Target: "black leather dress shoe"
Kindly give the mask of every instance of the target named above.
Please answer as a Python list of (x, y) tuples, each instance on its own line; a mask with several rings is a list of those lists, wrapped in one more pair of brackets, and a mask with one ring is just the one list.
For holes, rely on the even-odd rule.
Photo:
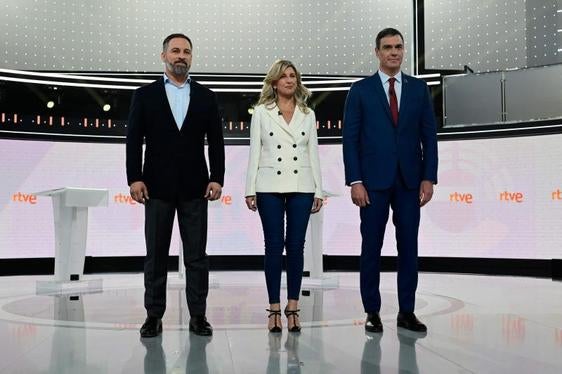
[(152, 317), (147, 317), (145, 321), (140, 330), (141, 337), (145, 338), (156, 337), (162, 333), (162, 322), (160, 318)]
[(189, 323), (189, 330), (197, 335), (204, 336), (211, 336), (213, 331), (212, 327), (208, 322), (205, 316), (192, 316)]
[(427, 332), (427, 328), (426, 325), (419, 321), (413, 312), (405, 313), (407, 312), (399, 312), (397, 318), (397, 326), (404, 328), (411, 331), (418, 332)]
[(368, 332), (380, 333), (383, 332), (383, 326), (380, 318), (379, 313), (368, 313), (367, 316), (365, 324), (365, 330)]

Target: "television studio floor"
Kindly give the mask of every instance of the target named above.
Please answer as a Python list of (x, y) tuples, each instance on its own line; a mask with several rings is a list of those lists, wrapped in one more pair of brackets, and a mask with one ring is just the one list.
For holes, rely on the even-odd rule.
[(546, 279), (427, 273), (420, 274), (416, 313), (428, 326), (427, 336), (420, 336), (397, 328), (395, 320), (397, 309), (395, 273), (383, 273), (381, 278), (383, 334), (364, 333), (364, 316), (359, 295), (357, 273), (328, 273), (332, 281), (339, 281), (339, 287), (322, 289), (306, 287), (301, 302), (302, 333), (269, 334), (265, 328), (266, 294), (262, 272), (213, 272), (208, 303), (208, 317), (214, 328), (213, 338), (194, 337), (187, 329), (187, 315), (182, 282), (173, 272), (169, 277), (168, 309), (164, 319), (164, 332), (160, 338), (140, 340), (138, 330), (144, 319), (142, 274), (113, 274), (91, 275), (85, 278), (102, 278), (103, 289), (94, 290), (65, 288), (57, 294), (45, 294), (37, 291), (37, 281), (50, 279), (43, 276), (0, 277), (0, 373), (333, 373), (562, 373), (562, 283)]

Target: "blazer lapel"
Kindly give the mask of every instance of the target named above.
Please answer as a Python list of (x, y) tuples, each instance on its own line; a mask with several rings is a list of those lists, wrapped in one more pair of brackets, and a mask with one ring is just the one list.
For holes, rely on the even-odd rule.
[(186, 128), (190, 118), (192, 118), (193, 107), (195, 109), (198, 105), (197, 101), (200, 97), (197, 93), (198, 88), (196, 83), (192, 80), (190, 84), (190, 89), (189, 106), (180, 131)]
[(288, 127), (293, 137), (293, 138), (297, 139), (298, 137), (299, 130), (302, 126), (304, 120), (306, 116), (301, 110), (298, 106), (296, 106), (294, 112), (293, 116)]
[(408, 78), (404, 73), (402, 73), (401, 94), (399, 106), (398, 129), (401, 129), (401, 124), (406, 117), (406, 111), (408, 107), (408, 103), (410, 102), (410, 94)]
[(159, 91), (157, 97), (162, 99), (161, 100), (160, 104), (162, 108), (162, 113), (168, 117), (168, 121), (165, 121), (179, 131), (173, 115), (169, 101), (167, 95), (164, 83), (164, 79), (163, 77), (159, 79), (158, 86)]
[(390, 110), (389, 102), (379, 75), (378, 72), (373, 75), (374, 84), (377, 96), (382, 105), (383, 106), (388, 117), (392, 124), (392, 116)]
[(282, 115), (277, 114), (279, 113), (279, 109), (277, 105), (276, 105), (271, 108), (268, 108), (268, 114), (276, 124), (278, 127), (291, 136), (293, 136), (293, 135), (290, 129), (290, 126), (286, 124), (282, 116)]

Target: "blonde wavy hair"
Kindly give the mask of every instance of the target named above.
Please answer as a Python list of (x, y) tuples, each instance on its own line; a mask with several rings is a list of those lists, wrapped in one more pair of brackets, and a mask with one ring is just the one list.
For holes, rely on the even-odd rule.
[(297, 105), (303, 113), (308, 113), (309, 109), (307, 105), (307, 99), (311, 96), (311, 92), (302, 84), (300, 73), (291, 61), (285, 60), (276, 60), (269, 70), (263, 82), (264, 84), (257, 105), (263, 104), (267, 107), (271, 107), (277, 103), (277, 94), (272, 85), (279, 80), (283, 75), (284, 71), (288, 68), (291, 68), (295, 71), (297, 80), (297, 87), (294, 96)]

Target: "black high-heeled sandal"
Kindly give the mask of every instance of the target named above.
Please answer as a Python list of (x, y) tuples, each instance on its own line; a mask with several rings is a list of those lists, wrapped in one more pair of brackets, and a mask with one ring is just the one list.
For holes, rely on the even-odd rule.
[[(301, 326), (297, 325), (296, 322), (296, 318), (299, 317), (298, 311), (300, 313), (300, 309), (293, 310), (289, 310), (285, 307), (284, 313), (287, 318), (287, 327), (289, 332), (300, 332), (301, 330)], [(289, 328), (289, 317), (293, 316), (293, 326)]]
[(281, 310), (276, 310), (266, 309), (267, 312), (269, 312), (268, 319), (273, 316), (274, 316), (274, 326), (270, 328), (269, 327), (269, 332), (275, 333), (279, 333), (283, 331), (282, 330), (281, 327), (277, 325), (277, 316), (281, 317)]

